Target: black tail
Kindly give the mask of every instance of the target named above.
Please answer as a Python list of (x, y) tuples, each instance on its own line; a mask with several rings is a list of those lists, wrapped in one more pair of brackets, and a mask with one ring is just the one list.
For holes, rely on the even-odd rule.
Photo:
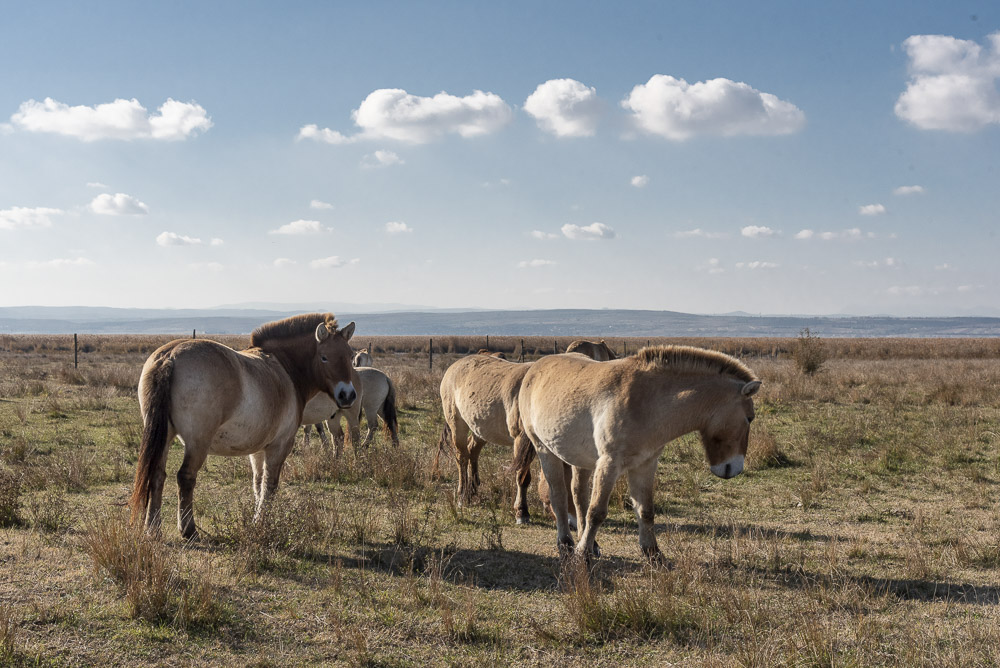
[(142, 380), (146, 380), (144, 425), (142, 434), (132, 495), (129, 502), (132, 522), (139, 518), (145, 518), (150, 496), (150, 488), (168, 446), (167, 437), (169, 433), (170, 395), (173, 367), (172, 357), (166, 356), (159, 359), (149, 372), (149, 377), (140, 380), (140, 392), (144, 391)]
[(518, 473), (529, 470), (530, 466), (534, 459), (536, 454), (534, 446), (519, 424), (519, 428), (514, 441), (514, 450), (511, 464), (506, 471), (509, 473)]
[(395, 446), (399, 446), (398, 431), (398, 419), (396, 407), (396, 393), (395, 388), (391, 380), (387, 378), (388, 384), (388, 392), (382, 406), (384, 425), (384, 431), (390, 436), (392, 441)]
[(440, 475), (439, 464), (439, 459), (442, 453), (446, 449), (450, 449), (453, 441), (452, 433), (450, 427), (446, 422), (443, 427), (438, 446), (432, 470), (432, 477), (436, 477)]

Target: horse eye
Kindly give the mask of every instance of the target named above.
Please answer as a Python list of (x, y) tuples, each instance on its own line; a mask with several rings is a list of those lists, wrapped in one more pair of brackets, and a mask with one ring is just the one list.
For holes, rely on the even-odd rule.
[(323, 363), (327, 363), (328, 362), (328, 358), (324, 355), (325, 356), (321, 356), (321, 360)]
[(747, 419), (748, 424), (753, 422), (754, 418), (754, 416), (748, 416)]

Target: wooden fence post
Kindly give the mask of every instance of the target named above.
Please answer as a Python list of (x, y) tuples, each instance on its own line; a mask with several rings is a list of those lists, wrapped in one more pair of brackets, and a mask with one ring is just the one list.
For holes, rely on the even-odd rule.
[(524, 362), (524, 344), (523, 337), (520, 341), (519, 362)]
[(486, 349), (488, 350), (490, 349), (489, 342), (489, 335), (486, 335)]
[(76, 332), (73, 336), (74, 344), (74, 369), (78, 368), (78, 337)]
[(192, 334), (192, 339), (195, 339), (196, 337), (196, 331), (197, 330), (193, 329)]
[(429, 338), (429, 370), (433, 370), (433, 338)]
[(553, 342), (553, 354), (558, 354), (557, 343), (555, 339)]
[(367, 348), (367, 352), (370, 358), (372, 351), (372, 342), (370, 341), (369, 340)]

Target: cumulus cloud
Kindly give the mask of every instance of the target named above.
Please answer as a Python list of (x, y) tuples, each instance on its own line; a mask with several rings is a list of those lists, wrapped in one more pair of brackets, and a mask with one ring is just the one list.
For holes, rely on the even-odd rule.
[(763, 261), (752, 261), (750, 262), (739, 262), (735, 265), (737, 269), (748, 269), (752, 270), (763, 269), (771, 269), (779, 267), (778, 263)]
[(550, 233), (538, 230), (533, 230), (531, 233), (531, 237), (536, 239), (543, 240), (547, 240), (559, 238), (559, 235), (554, 233)]
[(358, 258), (354, 258), (350, 260), (345, 260), (337, 256), (332, 256), (324, 258), (317, 259), (310, 262), (309, 266), (314, 269), (339, 268), (348, 265), (358, 264), (361, 260)]
[(649, 181), (649, 177), (646, 175), (638, 175), (633, 177), (630, 182), (633, 187), (638, 188), (643, 188), (648, 185)]
[(362, 166), (368, 168), (385, 167), (404, 164), (404, 160), (402, 159), (394, 152), (386, 150), (378, 150), (371, 154), (365, 156), (362, 161)]
[(516, 265), (520, 268), (535, 268), (554, 265), (556, 264), (553, 260), (539, 259), (531, 259), (533, 260), (521, 261)]
[(814, 235), (814, 231), (810, 229), (803, 229), (794, 235), (794, 239), (801, 240), (811, 239)]
[(33, 208), (27, 207), (15, 207), (7, 209), (0, 210), (0, 229), (6, 229), (10, 230), (23, 228), (42, 227), (52, 227), (52, 216), (64, 214), (62, 210), (54, 208), (38, 207)]
[(317, 199), (310, 200), (310, 208), (316, 210), (329, 210), (334, 208), (334, 205)]
[(595, 222), (586, 226), (580, 226), (573, 224), (566, 224), (561, 227), (562, 234), (570, 239), (583, 240), (614, 239), (616, 235), (614, 229), (609, 226), (599, 222)]
[(899, 196), (904, 196), (914, 194), (922, 194), (926, 191), (921, 185), (911, 185), (909, 186), (901, 186), (894, 189), (892, 194)]
[(839, 231), (829, 231), (817, 232), (807, 229), (801, 231), (795, 235), (795, 239), (805, 239), (818, 238), (823, 241), (842, 240), (853, 240), (870, 239), (875, 238), (875, 234), (871, 232), (865, 233), (859, 228), (852, 228)]
[(119, 193), (112, 195), (107, 193), (96, 196), (89, 206), (92, 212), (102, 215), (110, 215), (114, 216), (125, 215), (144, 215), (149, 213), (149, 209), (147, 205), (139, 200), (129, 195), (123, 193)]
[(761, 92), (744, 83), (721, 78), (690, 84), (686, 80), (659, 74), (654, 76), (645, 84), (637, 85), (621, 103), (622, 107), (631, 112), (635, 125), (643, 131), (676, 141), (681, 141), (696, 136), (779, 135), (797, 132), (805, 125), (805, 114), (793, 104), (768, 93)]
[(315, 140), (333, 144), (343, 144), (365, 139), (391, 139), (408, 143), (423, 144), (454, 134), (467, 138), (493, 133), (505, 126), (512, 119), (512, 109), (498, 95), (477, 90), (468, 96), (460, 97), (443, 92), (431, 97), (413, 95), (402, 89), (378, 89), (369, 94), (352, 115), (354, 122), (361, 129), (359, 134), (347, 136), (331, 129), (321, 129), (316, 125), (307, 125), (300, 129), (298, 138)]
[(711, 274), (715, 274), (724, 273), (725, 269), (721, 265), (721, 261), (717, 258), (710, 258), (707, 263), (707, 271)]
[(765, 238), (777, 236), (779, 232), (768, 227), (764, 226), (750, 225), (742, 228), (741, 231), (742, 236), (752, 238)]
[(912, 35), (902, 43), (909, 59), (910, 81), (896, 102), (894, 110), (898, 117), (921, 129), (961, 132), (973, 132), (991, 124), (1000, 124), (1000, 95), (996, 83), (1000, 75), (1000, 32), (996, 32), (987, 37), (988, 44), (986, 48), (973, 41), (942, 35)]
[(309, 235), (322, 233), (324, 229), (322, 225), (319, 221), (311, 220), (296, 220), (269, 231), (268, 234), (292, 235)]
[(101, 189), (107, 189), (110, 187), (105, 184), (101, 182), (86, 182), (86, 186), (90, 188)]
[(601, 104), (594, 88), (572, 79), (552, 79), (540, 85), (524, 102), (524, 110), (533, 117), (540, 128), (559, 137), (581, 137), (594, 135), (601, 110)]
[(278, 268), (290, 266), (297, 264), (296, 261), (288, 258), (278, 258), (273, 261), (273, 266)]
[(186, 139), (200, 131), (206, 131), (213, 125), (204, 108), (193, 102), (186, 103), (169, 99), (159, 107), (158, 114), (151, 114), (135, 99), (117, 99), (112, 102), (90, 106), (70, 106), (49, 98), (41, 102), (32, 99), (21, 104), (18, 111), (11, 118), (12, 125), (24, 131), (51, 133), (73, 137), (87, 142), (105, 139), (131, 140), (146, 139), (173, 141)]
[(156, 237), (157, 244), (164, 247), (175, 246), (183, 246), (200, 245), (204, 242), (199, 238), (195, 238), (183, 235), (179, 235), (173, 232), (164, 231)]
[(881, 204), (878, 203), (874, 204), (863, 205), (859, 207), (859, 215), (872, 216), (885, 214), (887, 211), (886, 207)]
[(691, 238), (719, 239), (727, 237), (726, 233), (716, 232), (710, 232), (703, 230), (700, 228), (696, 228), (689, 230), (675, 232), (673, 236), (678, 239)]
[(397, 221), (390, 221), (385, 224), (385, 232), (390, 235), (395, 235), (409, 233), (413, 231), (405, 222)]

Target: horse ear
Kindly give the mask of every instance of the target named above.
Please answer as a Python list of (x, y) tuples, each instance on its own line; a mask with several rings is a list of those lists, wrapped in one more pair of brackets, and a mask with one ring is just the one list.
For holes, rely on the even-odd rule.
[(320, 323), (317, 327), (315, 334), (315, 337), (318, 342), (324, 341), (330, 334), (330, 332), (325, 323)]
[(745, 396), (753, 396), (760, 389), (761, 385), (761, 381), (755, 380), (746, 383), (742, 388), (741, 393)]
[(346, 340), (344, 341), (349, 341), (355, 331), (356, 323), (352, 321), (340, 331), (341, 336)]

